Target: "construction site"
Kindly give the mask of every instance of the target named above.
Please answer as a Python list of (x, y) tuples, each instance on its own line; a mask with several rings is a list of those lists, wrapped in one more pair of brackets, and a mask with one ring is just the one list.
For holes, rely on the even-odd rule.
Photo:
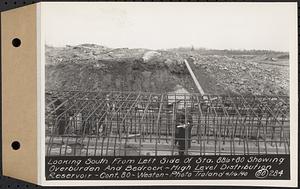
[[(203, 82), (206, 76), (198, 73), (204, 68), (197, 66), (198, 56), (192, 60), (182, 57), (176, 68), (169, 60), (169, 65), (175, 69), (165, 68), (172, 79), (160, 78), (169, 82), (147, 83), (145, 77), (141, 79), (145, 81), (139, 88), (138, 81), (129, 85), (126, 79), (122, 78), (124, 83), (110, 80), (105, 84), (94, 83), (91, 78), (95, 70), (104, 75), (110, 68), (105, 66), (115, 66), (110, 62), (124, 62), (124, 57), (111, 58), (101, 57), (102, 64), (89, 63), (91, 64), (73, 63), (82, 60), (77, 57), (69, 59), (48, 53), (47, 57), (50, 61), (46, 67), (46, 81), (45, 102), (46, 156), (159, 156), (182, 155), (235, 155), (266, 154), (290, 154), (290, 144), (290, 111), (288, 91), (288, 86), (278, 86), (276, 79), (274, 82), (261, 80), (264, 89), (269, 87), (264, 83), (272, 84), (268, 92), (262, 91), (256, 93), (244, 88), (248, 93), (236, 88), (235, 83), (227, 87), (226, 81), (217, 82), (216, 76), (209, 76), (209, 82)], [(161, 55), (153, 53), (151, 58), (145, 59), (143, 63), (129, 59), (132, 75), (146, 71), (153, 75), (154, 71), (163, 69), (151, 68), (150, 63), (159, 64)], [(54, 70), (65, 69), (70, 64), (81, 66), (80, 70), (97, 65), (89, 74), (81, 74), (80, 82), (76, 83), (75, 79), (62, 79), (67, 74), (55, 75)], [(276, 66), (286, 69), (286, 65), (266, 59), (268, 68)], [(96, 52), (87, 52), (92, 47), (84, 48), (83, 54), (89, 57)], [(64, 51), (70, 50), (74, 51), (83, 50), (78, 47), (67, 47)], [(143, 89), (146, 85), (148, 89), (156, 85), (157, 91), (148, 91)], [(128, 65), (118, 69), (125, 69), (123, 74), (128, 76)], [(240, 79), (246, 83), (254, 81), (245, 77)], [(224, 66), (229, 64), (224, 64), (221, 75), (227, 71)], [(82, 84), (85, 79), (89, 80), (86, 85)], [(253, 89), (258, 85), (248, 84)], [(260, 66), (251, 63), (245, 65)], [(114, 77), (112, 70), (109, 74)], [(123, 73), (116, 72), (119, 76)], [(102, 86), (100, 90), (97, 85)], [(241, 92), (236, 93), (234, 89)], [(99, 47), (92, 48), (99, 50)], [(238, 66), (243, 70), (243, 66)]]

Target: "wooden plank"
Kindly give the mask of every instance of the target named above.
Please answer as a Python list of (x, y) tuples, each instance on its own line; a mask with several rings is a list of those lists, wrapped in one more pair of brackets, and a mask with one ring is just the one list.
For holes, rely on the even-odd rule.
[(201, 95), (201, 96), (205, 95), (205, 93), (201, 86), (200, 85), (200, 84), (197, 79), (189, 64), (187, 60), (185, 59), (184, 61), (187, 68), (188, 68), (190, 75), (191, 75), (194, 82), (197, 88)]

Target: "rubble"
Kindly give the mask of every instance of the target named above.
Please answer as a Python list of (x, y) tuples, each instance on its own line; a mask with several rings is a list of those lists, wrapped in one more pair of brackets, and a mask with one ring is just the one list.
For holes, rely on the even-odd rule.
[(205, 56), (199, 57), (196, 63), (199, 68), (205, 70), (212, 75), (214, 75), (219, 85), (229, 89), (233, 92), (236, 93), (248, 94), (249, 93), (257, 95), (289, 95), (289, 66), (279, 66), (276, 64), (268, 64), (260, 63), (261, 59), (265, 59), (265, 57), (250, 57), (236, 56), (232, 57), (224, 56), (209, 56)]
[(197, 76), (205, 92), (218, 94), (228, 92), (244, 94), (267, 95), (289, 95), (289, 55), (280, 53), (251, 55), (237, 54), (213, 54), (197, 53), (197, 51), (161, 50), (135, 49), (121, 48), (113, 49), (99, 45), (87, 44), (82, 45), (62, 47), (52, 47), (46, 46), (46, 87), (49, 89), (60, 89), (109, 90), (131, 90), (161, 92), (168, 92), (173, 91), (175, 86), (180, 85), (190, 92), (196, 92), (194, 84), (183, 62), (184, 59), (192, 58), (195, 66), (192, 68)]
[(162, 54), (161, 53), (154, 51), (149, 51), (145, 53), (142, 58), (145, 63), (149, 62), (153, 59), (158, 57)]

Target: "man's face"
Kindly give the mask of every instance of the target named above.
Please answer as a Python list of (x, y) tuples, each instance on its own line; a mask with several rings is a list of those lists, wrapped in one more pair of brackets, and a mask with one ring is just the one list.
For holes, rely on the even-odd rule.
[(185, 124), (185, 118), (184, 114), (181, 114), (181, 113), (177, 115), (178, 117), (177, 116), (178, 124)]

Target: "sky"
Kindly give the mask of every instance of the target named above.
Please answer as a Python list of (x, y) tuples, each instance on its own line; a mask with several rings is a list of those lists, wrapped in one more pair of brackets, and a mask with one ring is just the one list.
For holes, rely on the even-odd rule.
[(68, 45), (76, 45), (86, 43), (90, 43), (97, 44), (113, 48), (137, 48), (160, 49), (183, 47), (199, 47), (211, 49), (261, 49), (281, 51), (289, 51), (289, 39), (295, 24), (296, 12), (297, 7), (296, 3), (157, 3), (138, 3), (112, 2), (108, 3), (98, 2), (89, 2), (59, 3), (49, 2), (44, 4), (42, 10), (45, 14), (44, 20), (46, 44), (58, 47)]

